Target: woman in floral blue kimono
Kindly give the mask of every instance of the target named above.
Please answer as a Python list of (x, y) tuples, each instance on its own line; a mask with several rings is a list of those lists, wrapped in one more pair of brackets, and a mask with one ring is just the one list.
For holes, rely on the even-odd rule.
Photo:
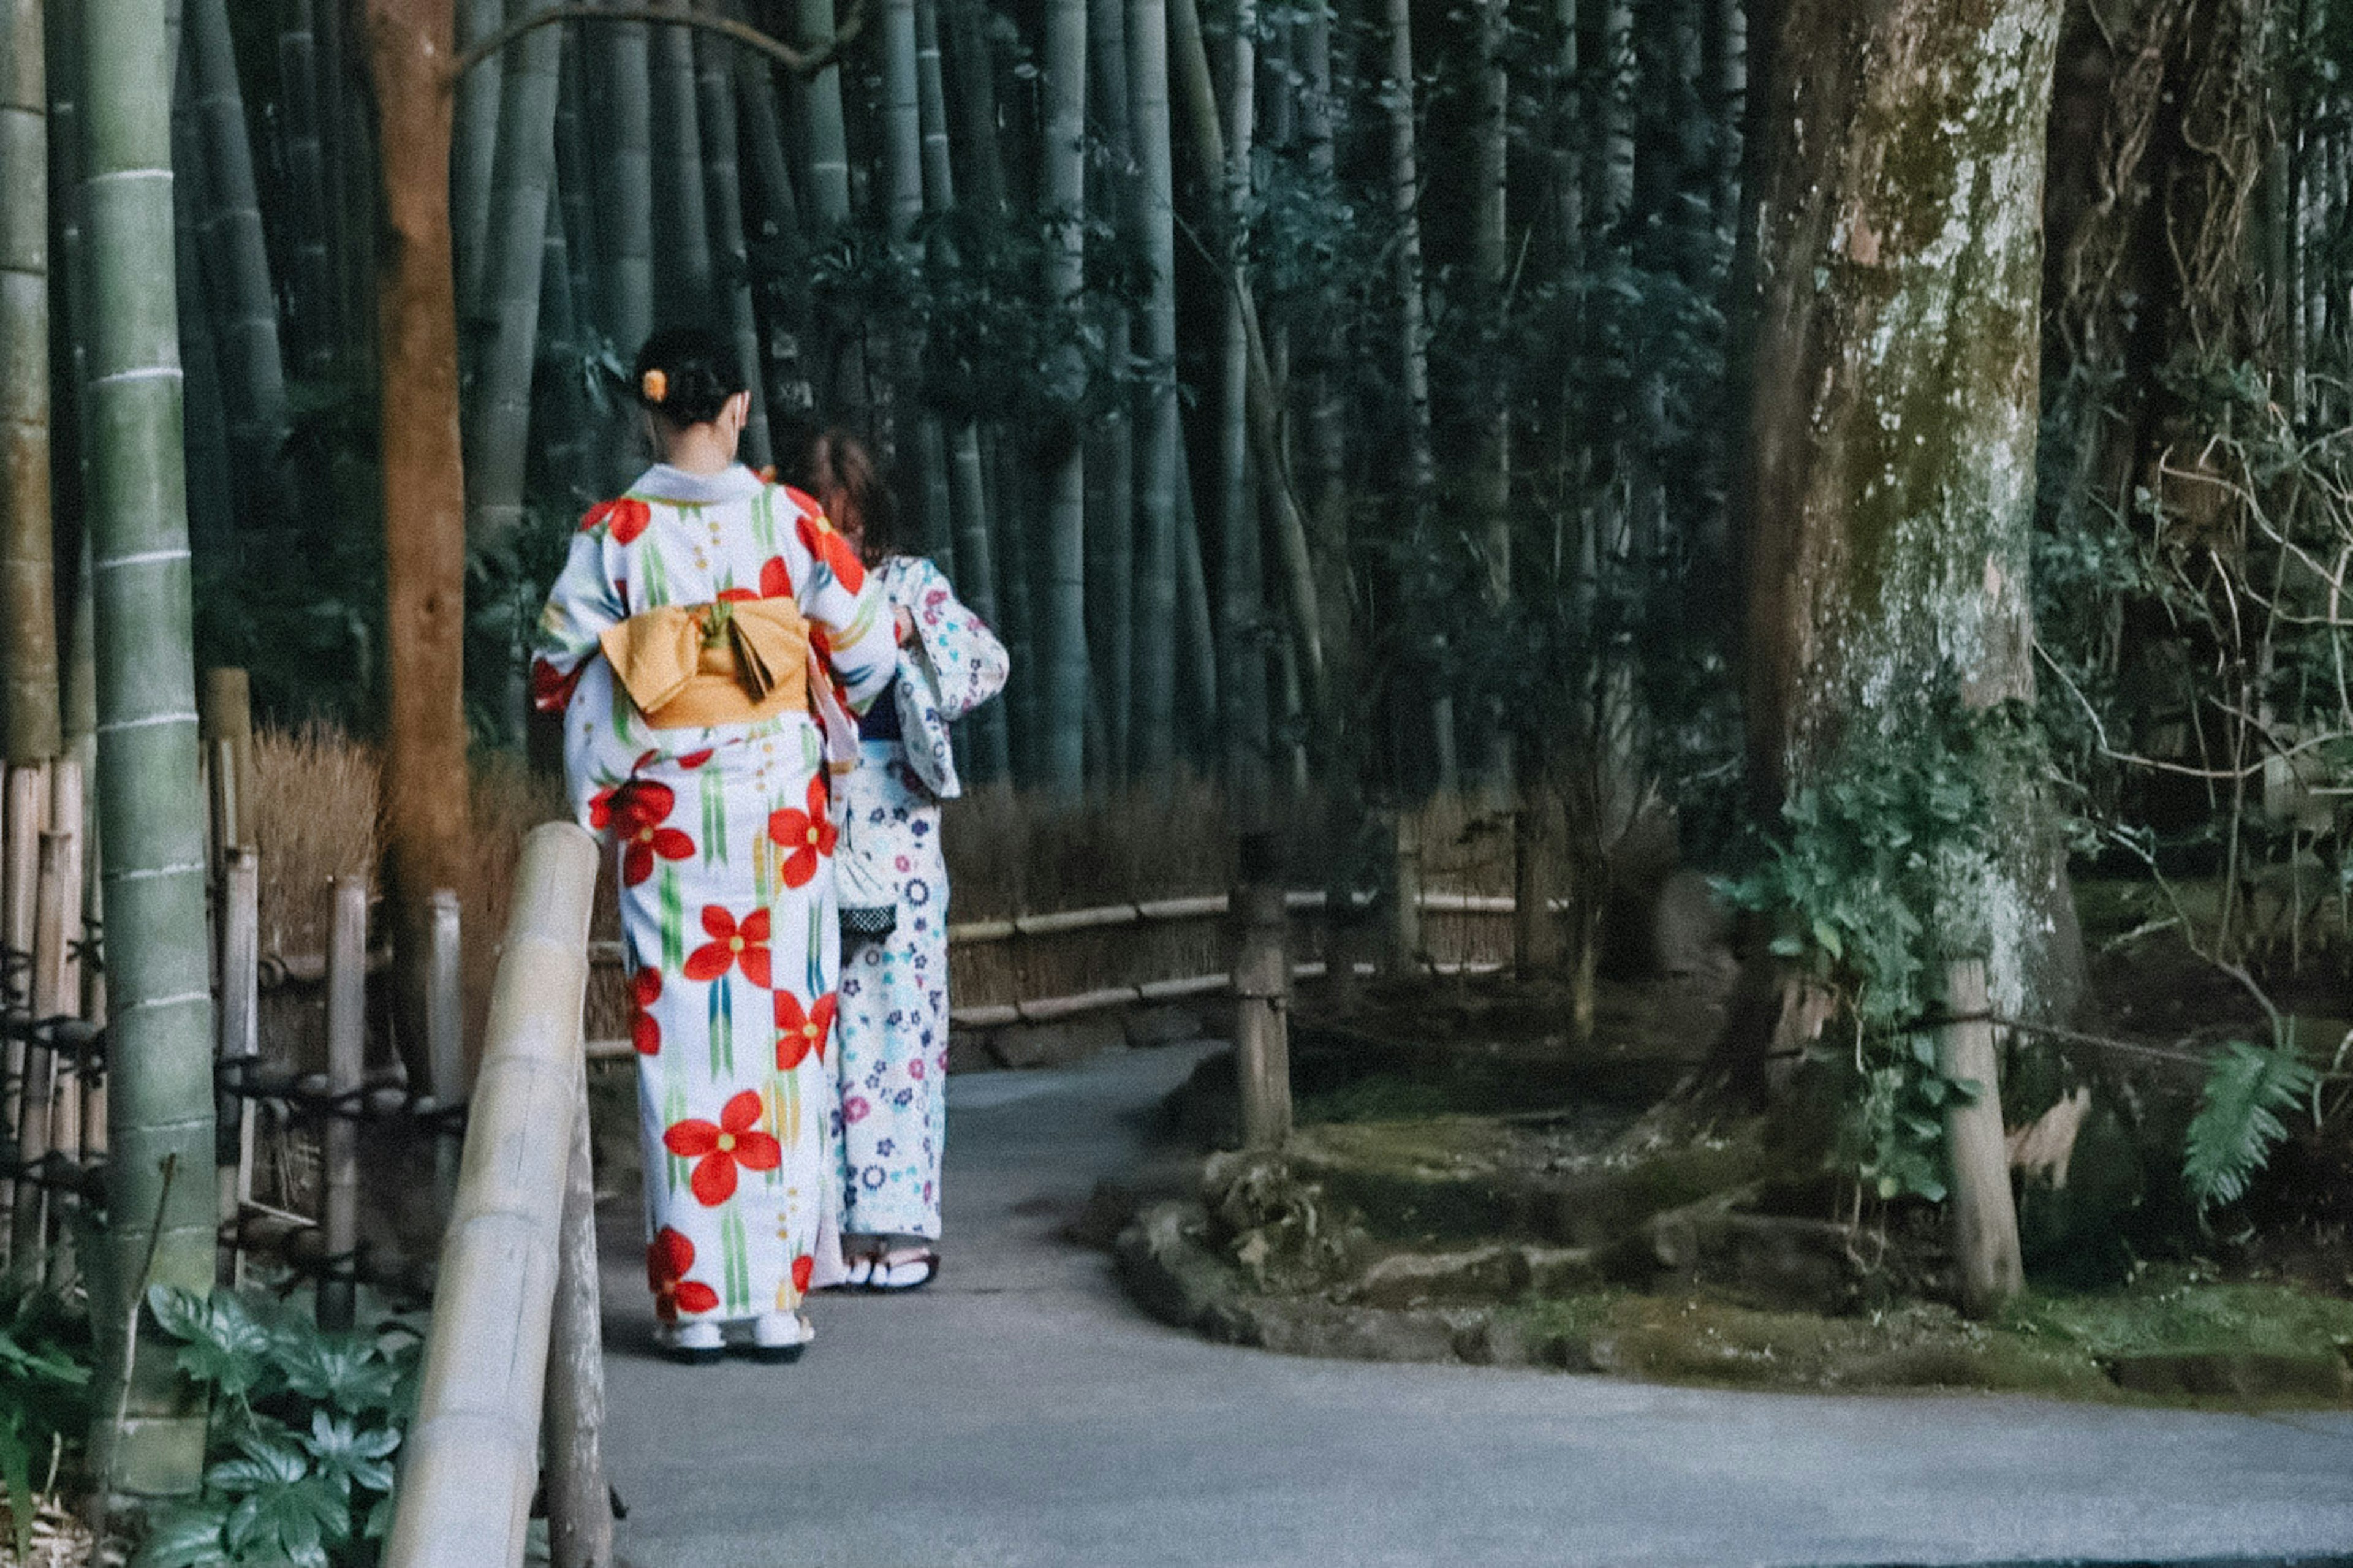
[(896, 668), (887, 606), (855, 553), (808, 498), (767, 483), (733, 460), (749, 402), (728, 344), (703, 331), (660, 332), (640, 353), (635, 386), (663, 458), (618, 499), (591, 510), (551, 593), (534, 645), (535, 702), (564, 716), (566, 772), (578, 819), (618, 845), (621, 914), (636, 1009), (651, 1290), (664, 1345), (684, 1360), (716, 1358), (726, 1325), (743, 1326), (755, 1353), (790, 1360), (810, 1338), (801, 1298), (839, 1272), (838, 1163), (828, 1026), (836, 1004), (839, 931), (830, 863), (837, 835), (829, 782), (856, 763), (855, 717), (888, 685)]
[(997, 692), (1008, 678), (1008, 657), (997, 637), (960, 602), (933, 562), (896, 551), (889, 491), (857, 438), (834, 431), (816, 439), (806, 465), (806, 482), (855, 544), (892, 611), (898, 647), (895, 681), (861, 722), (859, 768), (847, 779), (842, 879), (845, 889), (870, 888), (891, 910), (887, 931), (863, 938), (852, 923), (837, 1016), (845, 1283), (871, 1289), (908, 1289), (926, 1284), (937, 1274), (949, 1026), (946, 866), (941, 847), (939, 803), (960, 793), (947, 725)]

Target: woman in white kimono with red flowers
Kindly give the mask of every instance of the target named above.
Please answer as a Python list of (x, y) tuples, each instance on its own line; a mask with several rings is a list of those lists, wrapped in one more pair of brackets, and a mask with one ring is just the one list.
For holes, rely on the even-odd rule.
[[(937, 1275), (949, 1034), (946, 865), (941, 846), (941, 802), (961, 793), (947, 725), (997, 693), (1008, 675), (1008, 658), (1000, 641), (955, 595), (936, 564), (895, 550), (889, 493), (861, 443), (831, 431), (815, 441), (804, 467), (806, 482), (855, 544), (891, 607), (898, 641), (897, 679), (860, 721), (860, 766), (846, 779), (841, 867), (847, 942), (837, 1021), (846, 1284), (879, 1291), (920, 1288)], [(887, 930), (862, 936), (855, 900), (875, 898), (889, 910)]]
[(808, 498), (766, 482), (733, 461), (749, 402), (727, 343), (704, 331), (660, 332), (640, 353), (636, 386), (665, 457), (617, 500), (591, 510), (552, 591), (534, 646), (537, 705), (564, 713), (566, 770), (577, 816), (620, 846), (620, 907), (636, 1009), (651, 1288), (664, 1346), (685, 1360), (716, 1358), (729, 1324), (743, 1328), (754, 1352), (790, 1360), (811, 1337), (800, 1301), (839, 1271), (835, 1092), (828, 1053), (839, 958), (829, 783), (856, 762), (855, 718), (888, 684), (897, 665), (887, 609), (857, 556)]

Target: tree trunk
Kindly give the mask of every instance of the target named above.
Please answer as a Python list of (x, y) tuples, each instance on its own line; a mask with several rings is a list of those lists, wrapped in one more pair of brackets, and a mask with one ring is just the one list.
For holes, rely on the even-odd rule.
[(47, 103), (41, 0), (0, 0), (0, 363), (8, 368), (0, 378), (0, 746), (10, 764), (30, 764), (56, 755), (61, 742), (51, 514), (50, 320)]
[[(1855, 726), (1912, 722), (1951, 680), (1972, 707), (2033, 698), (2028, 569), (2038, 410), (2040, 199), (2060, 0), (1995, 0), (1959, 8), (1927, 0), (1879, 0), (1858, 21), (1837, 0), (1790, 0), (1778, 18), (1770, 57), (1775, 103), (1762, 155), (1747, 452), (1735, 494), (1746, 501), (1746, 696), (1752, 773), (1769, 809), (1817, 775)], [(1992, 777), (2002, 849), (1978, 885), (1951, 889), (1956, 917), (1983, 930), (1994, 1010), (2010, 1016), (2065, 1015), (2080, 991), (2081, 970), (2063, 858), (2037, 779), (2022, 767)]]
[(205, 884), (204, 806), (200, 791), (174, 279), (174, 237), (169, 167), (171, 82), (162, 0), (119, 0), (86, 7), (82, 91), (83, 206), (92, 290), (86, 412), (96, 439), (88, 500), (100, 666), (99, 808), (106, 858), (106, 965), (111, 1016), (107, 1292), (92, 1307), (100, 1350), (91, 1457), (106, 1500), (185, 1495), (200, 1484), (206, 1427), (202, 1399), (159, 1334), (140, 1336), (134, 1355), (127, 1327), (151, 1281), (206, 1292), (214, 1276), (212, 1014)]
[(379, 289), (388, 703), (385, 734), (384, 815), (388, 889), (399, 973), (400, 1039), (412, 1081), (430, 1081), (424, 1049), (434, 889), (466, 888), (470, 845), (462, 660), (466, 563), (464, 468), (458, 418), (458, 347), (448, 221), (452, 104), (446, 71), (452, 44), (451, 0), (366, 0), (366, 25), (379, 125), (385, 221)]
[(184, 373), (184, 420), (191, 546), (199, 553), (236, 549), (234, 465), (228, 439), (226, 403), (205, 294), (207, 287), (198, 224), (210, 205), (194, 109), (189, 50), (179, 56), (172, 127), (174, 170), (175, 278), (180, 355)]

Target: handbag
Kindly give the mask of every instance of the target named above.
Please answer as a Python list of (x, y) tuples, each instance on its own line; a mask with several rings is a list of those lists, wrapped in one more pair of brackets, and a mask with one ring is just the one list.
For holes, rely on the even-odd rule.
[(859, 812), (847, 812), (840, 827), (834, 863), (839, 916), (845, 941), (879, 941), (890, 934), (896, 923), (896, 890), (882, 865), (882, 854), (866, 852), (874, 836), (871, 826), (861, 836)]

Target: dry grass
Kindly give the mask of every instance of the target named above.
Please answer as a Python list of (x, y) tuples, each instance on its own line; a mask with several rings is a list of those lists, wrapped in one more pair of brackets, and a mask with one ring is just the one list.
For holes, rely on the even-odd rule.
[(375, 879), (378, 859), (379, 763), (375, 752), (327, 726), (314, 723), (294, 730), (262, 729), (253, 737), (254, 829), (259, 849), (260, 933), (264, 953), (320, 954), (326, 947), (329, 915), (328, 887), (336, 877), (360, 873)]

